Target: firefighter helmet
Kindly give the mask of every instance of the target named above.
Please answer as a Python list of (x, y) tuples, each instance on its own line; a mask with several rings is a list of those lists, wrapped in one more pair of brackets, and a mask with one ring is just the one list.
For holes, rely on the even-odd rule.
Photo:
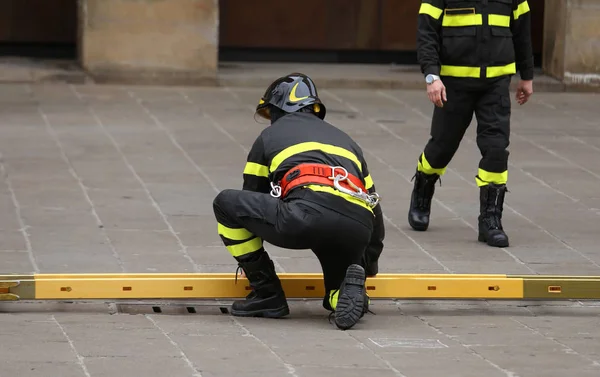
[(256, 114), (270, 121), (271, 117), (269, 109), (269, 105), (274, 106), (287, 113), (295, 112), (312, 105), (311, 109), (320, 119), (324, 119), (326, 113), (326, 109), (318, 96), (316, 87), (311, 78), (304, 74), (300, 73), (291, 73), (291, 74), (281, 77), (276, 80), (267, 88), (256, 109)]

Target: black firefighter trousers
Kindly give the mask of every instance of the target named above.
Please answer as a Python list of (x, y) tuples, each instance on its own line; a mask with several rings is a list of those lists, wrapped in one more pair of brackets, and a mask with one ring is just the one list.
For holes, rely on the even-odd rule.
[(223, 242), (231, 254), (236, 258), (256, 252), (264, 252), (263, 241), (282, 248), (291, 249), (311, 249), (320, 262), (324, 276), (325, 294), (324, 301), (328, 300), (329, 293), (340, 288), (349, 265), (356, 264), (363, 265), (363, 256), (369, 243), (373, 229), (373, 215), (365, 209), (362, 218), (351, 217), (327, 207), (330, 194), (313, 191), (309, 189), (296, 188), (284, 199), (275, 198), (268, 194), (232, 189), (227, 189), (218, 194), (213, 203), (214, 211), (218, 224), (219, 233)]
[(477, 137), (476, 141), (481, 154), (476, 182), (480, 187), (491, 183), (506, 184), (508, 176), (508, 151), (510, 130), (511, 103), (509, 89), (511, 77), (507, 76), (496, 79), (480, 79), (441, 77), (447, 92), (447, 100), (442, 108), (436, 106), (434, 110), (431, 128), (431, 136), (418, 162), (418, 170), (428, 174), (444, 174), (447, 166), (458, 149), (461, 141), (475, 113), (477, 121)]

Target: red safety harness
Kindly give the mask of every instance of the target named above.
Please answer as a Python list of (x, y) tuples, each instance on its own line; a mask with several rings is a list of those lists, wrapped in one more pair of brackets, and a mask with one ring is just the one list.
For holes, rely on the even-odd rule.
[[(305, 185), (314, 184), (335, 187), (336, 172), (338, 177), (341, 175), (343, 179), (338, 181), (339, 185), (350, 191), (357, 192), (356, 187), (360, 189), (364, 193), (368, 192), (359, 178), (347, 172), (347, 170), (341, 167), (333, 167), (328, 165), (311, 163), (301, 164), (289, 170), (283, 177), (280, 183), (281, 193), (281, 198), (283, 198), (294, 188)], [(355, 187), (348, 183), (349, 180)]]

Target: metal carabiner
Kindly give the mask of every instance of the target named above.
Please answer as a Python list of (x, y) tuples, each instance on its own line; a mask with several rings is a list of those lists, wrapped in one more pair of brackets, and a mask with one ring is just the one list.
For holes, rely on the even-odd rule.
[[(345, 180), (348, 178), (349, 174), (347, 170), (344, 167), (340, 166), (331, 166), (332, 171), (332, 175), (329, 177), (327, 178), (334, 180), (336, 179), (341, 180)], [(341, 169), (344, 173), (344, 175), (343, 176), (337, 175), (336, 177), (335, 173), (336, 169)]]
[(270, 182), (271, 187), (272, 189), (270, 193), (271, 196), (275, 198), (278, 198), (282, 195), (281, 188), (279, 185), (276, 185), (272, 182)]

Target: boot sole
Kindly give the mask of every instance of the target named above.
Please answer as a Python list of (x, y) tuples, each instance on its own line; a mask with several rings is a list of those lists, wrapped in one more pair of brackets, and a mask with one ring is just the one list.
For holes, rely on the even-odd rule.
[(231, 310), (231, 315), (239, 317), (251, 317), (274, 318), (279, 318), (287, 316), (290, 312), (288, 306), (278, 308), (274, 309), (249, 311), (241, 311)]
[(335, 321), (336, 325), (339, 329), (346, 330), (352, 328), (364, 314), (365, 296), (365, 285), (366, 277), (365, 270), (359, 265), (353, 264), (348, 267), (344, 282), (344, 291), (340, 293), (336, 307), (335, 316)]
[(489, 245), (487, 246), (496, 247), (508, 247), (509, 245), (509, 241), (497, 243), (491, 242), (492, 243), (488, 242), (488, 241), (484, 235), (480, 234), (479, 233), (478, 240), (480, 242), (486, 243)]

